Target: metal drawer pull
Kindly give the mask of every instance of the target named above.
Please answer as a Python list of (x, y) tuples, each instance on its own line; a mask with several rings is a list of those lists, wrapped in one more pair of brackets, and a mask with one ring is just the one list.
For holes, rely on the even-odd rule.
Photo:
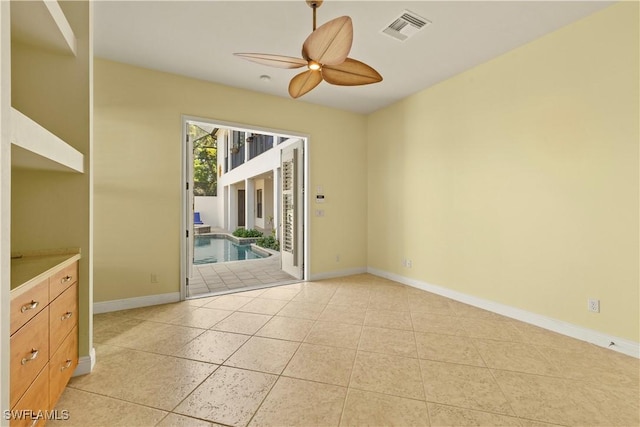
[(69, 319), (71, 316), (72, 318), (73, 313), (71, 312), (67, 312), (62, 316), (61, 317), (61, 321), (63, 321)]
[(26, 304), (21, 307), (21, 312), (23, 313), (26, 311), (34, 309), (39, 305), (39, 302), (34, 300), (30, 301), (32, 302)]
[(31, 355), (31, 356), (27, 358), (23, 358), (21, 361), (21, 364), (24, 365), (27, 363), (36, 359), (39, 353), (39, 350), (33, 349), (32, 348)]
[(66, 276), (61, 279), (61, 283), (65, 283), (71, 280), (72, 280), (73, 277), (69, 275)]
[(60, 371), (64, 371), (64, 370), (69, 368), (71, 366), (72, 362), (72, 360), (71, 359), (67, 359), (65, 363), (60, 369)]

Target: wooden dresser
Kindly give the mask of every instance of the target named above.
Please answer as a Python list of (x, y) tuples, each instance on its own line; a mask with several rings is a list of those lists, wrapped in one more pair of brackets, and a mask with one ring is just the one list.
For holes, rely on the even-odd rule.
[(60, 419), (63, 415), (52, 411), (78, 363), (78, 266), (79, 254), (59, 253), (48, 253), (12, 259), (10, 317), (10, 405), (13, 415), (10, 426), (43, 426), (49, 416)]

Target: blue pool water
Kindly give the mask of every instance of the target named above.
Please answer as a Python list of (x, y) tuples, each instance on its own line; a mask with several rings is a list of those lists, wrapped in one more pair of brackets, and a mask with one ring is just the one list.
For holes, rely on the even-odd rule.
[(195, 236), (194, 249), (194, 264), (202, 264), (242, 260), (262, 258), (265, 256), (253, 251), (250, 245), (239, 245), (223, 238), (216, 238), (213, 236)]

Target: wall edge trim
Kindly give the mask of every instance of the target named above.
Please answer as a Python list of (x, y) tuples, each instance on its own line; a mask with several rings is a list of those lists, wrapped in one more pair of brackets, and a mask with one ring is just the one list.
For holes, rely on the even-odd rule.
[(72, 375), (74, 377), (83, 375), (91, 373), (95, 365), (96, 359), (96, 354), (95, 349), (96, 348), (92, 347), (88, 355), (80, 357), (78, 364)]
[[(367, 267), (367, 273), (388, 279), (416, 288), (430, 292), (464, 303), (480, 308), (517, 320), (530, 324), (602, 347), (640, 359), (640, 343), (601, 332), (524, 310), (435, 285), (422, 281), (371, 267)], [(609, 346), (612, 341), (615, 345)]]
[(93, 307), (93, 314), (99, 314), (128, 309), (151, 306), (156, 305), (176, 302), (180, 301), (180, 292), (173, 292), (171, 293), (167, 293), (122, 299), (100, 302), (94, 302)]

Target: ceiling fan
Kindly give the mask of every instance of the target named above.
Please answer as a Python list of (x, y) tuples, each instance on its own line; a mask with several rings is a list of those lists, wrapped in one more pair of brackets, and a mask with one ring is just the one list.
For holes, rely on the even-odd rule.
[(316, 29), (316, 9), (321, 6), (323, 0), (306, 0), (307, 4), (313, 9), (313, 31), (304, 42), (302, 49), (302, 58), (269, 54), (249, 53), (237, 53), (233, 54), (247, 60), (261, 64), (279, 68), (292, 69), (306, 66), (308, 70), (296, 75), (291, 81), (288, 88), (291, 98), (297, 98), (309, 92), (324, 80), (331, 84), (347, 86), (365, 85), (382, 81), (382, 77), (376, 70), (364, 63), (347, 57), (351, 48), (353, 37), (353, 28), (351, 18), (347, 16), (339, 17), (327, 22)]

